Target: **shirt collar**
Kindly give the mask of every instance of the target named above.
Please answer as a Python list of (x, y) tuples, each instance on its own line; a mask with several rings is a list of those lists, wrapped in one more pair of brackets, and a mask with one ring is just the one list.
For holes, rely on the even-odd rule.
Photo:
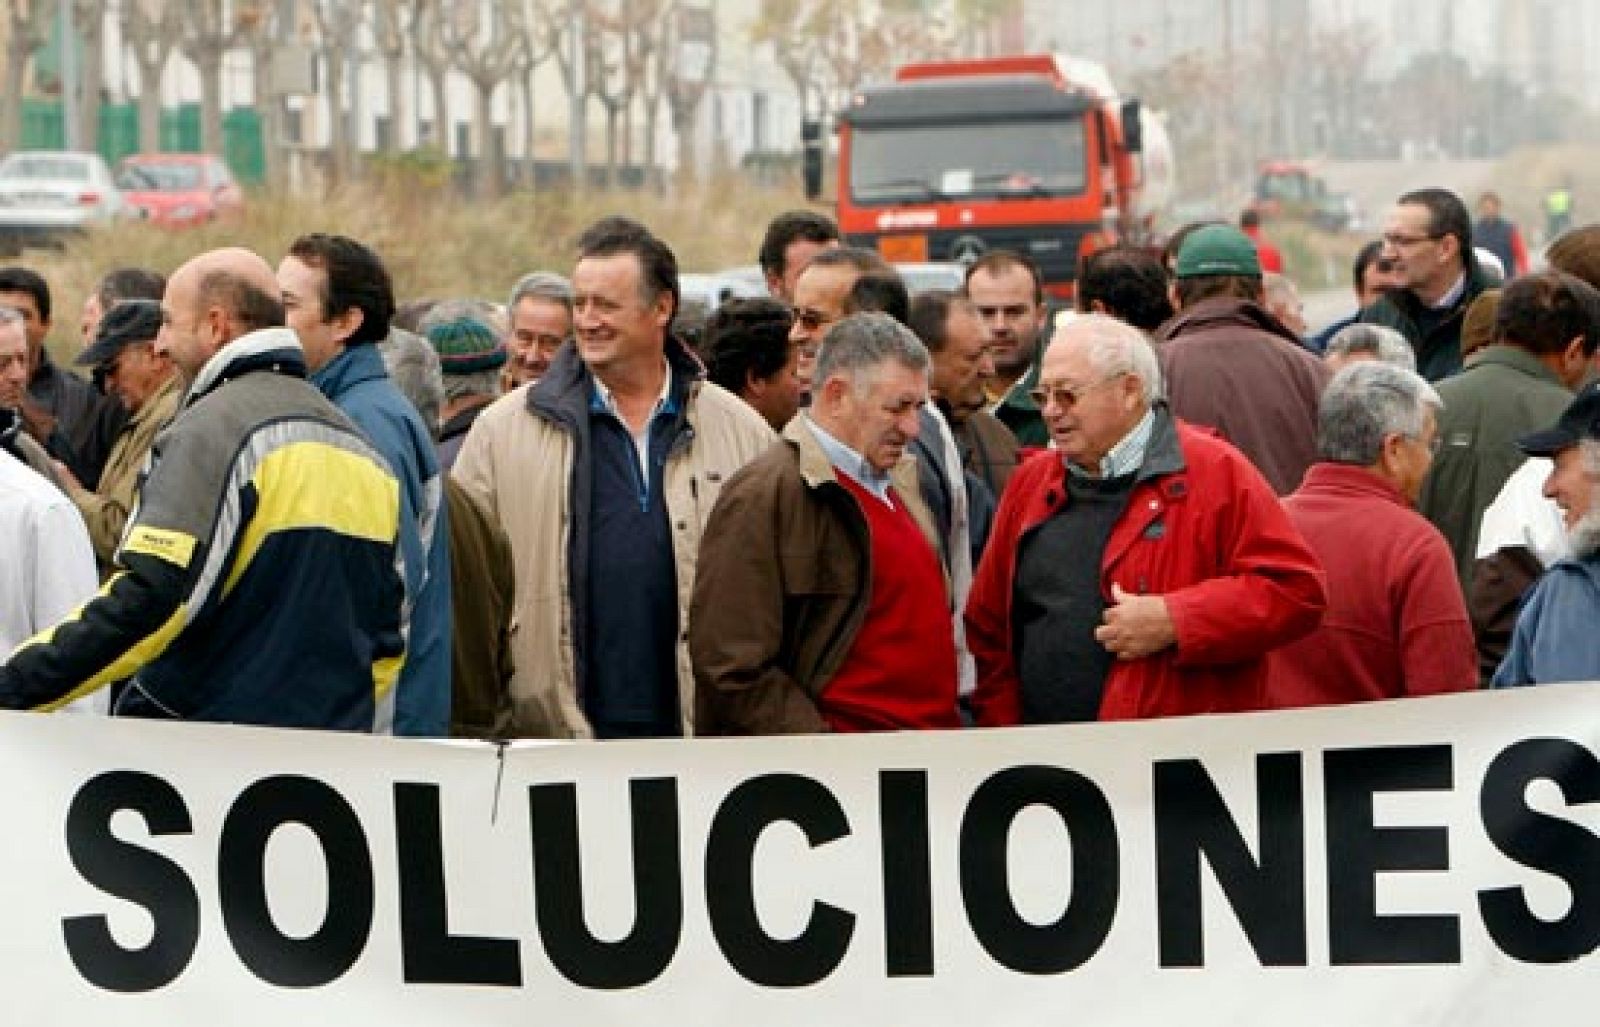
[[(613, 393), (597, 376), (591, 373), (592, 389), (590, 411), (608, 413), (623, 420), (617, 407)], [(664, 360), (663, 365), (664, 372), (662, 388), (655, 405), (652, 410), (650, 420), (662, 414), (672, 414), (677, 412), (672, 393), (673, 376), (671, 365)]]
[(1439, 301), (1431, 305), (1431, 309), (1441, 310), (1450, 308), (1459, 301), (1465, 291), (1467, 279), (1466, 273), (1464, 271), (1452, 287), (1441, 297)]
[[(1118, 477), (1136, 472), (1142, 465), (1151, 440), (1155, 421), (1155, 407), (1152, 406), (1132, 429), (1104, 455), (1098, 466), (1098, 477), (1105, 478)], [(1092, 477), (1089, 471), (1063, 458), (1068, 472), (1079, 477)]]
[(832, 465), (881, 499), (887, 501), (891, 480), (888, 473), (880, 471), (867, 461), (864, 456), (829, 433), (807, 413), (803, 416), (816, 437), (820, 446)]

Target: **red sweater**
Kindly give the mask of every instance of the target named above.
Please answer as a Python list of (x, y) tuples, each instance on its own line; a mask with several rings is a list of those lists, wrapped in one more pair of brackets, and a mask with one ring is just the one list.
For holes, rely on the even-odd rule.
[(841, 666), (823, 690), (817, 705), (834, 732), (959, 727), (955, 648), (943, 574), (939, 560), (912, 515), (892, 489), (892, 508), (842, 472), (837, 478), (852, 493), (867, 520), (871, 539), (870, 577), (871, 595), (866, 617)]
[(1283, 501), (1290, 518), (1320, 560), (1327, 576), (1328, 606), (1319, 629), (1269, 655), (1268, 695), (1273, 708), (1320, 705), (1474, 689), (1478, 678), (1473, 637), (1451, 553), (1440, 531), (1413, 510), (1398, 490), (1365, 468), (1322, 462), (1312, 465), (1301, 488)]

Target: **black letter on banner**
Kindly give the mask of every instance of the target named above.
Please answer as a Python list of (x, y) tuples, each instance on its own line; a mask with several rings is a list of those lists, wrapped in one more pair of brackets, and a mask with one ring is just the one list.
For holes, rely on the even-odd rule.
[(1448, 964), (1460, 961), (1459, 923), (1455, 915), (1378, 915), (1375, 879), (1380, 872), (1445, 870), (1449, 869), (1448, 831), (1442, 827), (1375, 827), (1373, 797), (1376, 792), (1449, 790), (1453, 781), (1452, 750), (1447, 744), (1329, 751), (1324, 756), (1330, 960), (1335, 965)]
[[(224, 820), (218, 855), (219, 895), (225, 928), (242, 963), (265, 982), (282, 987), (318, 987), (334, 981), (350, 969), (364, 949), (372, 923), (374, 904), (373, 868), (364, 832), (355, 812), (340, 794), (323, 782), (306, 777), (285, 775), (265, 778), (242, 791)], [(315, 835), (323, 851), (327, 876), (327, 910), (321, 926), (307, 938), (295, 939), (282, 934), (272, 920), (265, 883), (264, 858), (271, 836), (285, 824), (302, 824)]]
[(65, 820), (65, 841), (74, 867), (87, 882), (106, 893), (146, 908), (154, 924), (151, 940), (143, 949), (125, 950), (113, 938), (104, 915), (87, 915), (63, 919), (63, 934), (68, 953), (81, 975), (92, 985), (109, 991), (134, 993), (154, 990), (173, 982), (187, 967), (198, 943), (200, 928), (198, 893), (182, 868), (162, 855), (117, 839), (110, 830), (113, 815), (120, 810), (139, 812), (152, 836), (191, 833), (190, 815), (179, 793), (165, 779), (133, 771), (111, 771), (92, 778), (76, 793)]
[[(1092, 781), (1065, 768), (1026, 766), (1003, 770), (990, 777), (974, 793), (963, 820), (960, 843), (961, 882), (967, 917), (978, 940), (996, 961), (1017, 972), (1041, 975), (1060, 973), (1081, 966), (1099, 950), (1113, 924), (1120, 888), (1119, 846), (1112, 811), (1103, 794)], [(1055, 923), (1037, 926), (1023, 919), (1014, 904), (1009, 882), (1007, 852), (1010, 829), (1018, 813), (1035, 804), (1053, 809), (1065, 823), (1070, 837), (1072, 895), (1063, 914)]]
[(848, 820), (836, 797), (823, 784), (795, 774), (769, 774), (743, 782), (728, 795), (715, 815), (708, 835), (705, 868), (705, 893), (713, 932), (728, 963), (749, 982), (769, 987), (799, 987), (814, 984), (828, 976), (843, 960), (853, 935), (856, 916), (831, 905), (814, 901), (808, 926), (792, 940), (775, 939), (765, 932), (755, 909), (753, 852), (766, 827), (781, 821), (795, 824), (803, 831), (810, 846), (816, 848), (851, 834)]
[(518, 944), (515, 940), (451, 935), (448, 926), (448, 900), (443, 864), (443, 846), (439, 807), (439, 788), (433, 784), (395, 783), (394, 792), (404, 978), (407, 983), (468, 984), (519, 987), (522, 982)]
[(1498, 755), (1487, 770), (1480, 795), (1481, 815), (1488, 835), (1504, 855), (1528, 867), (1547, 872), (1565, 882), (1573, 896), (1567, 915), (1553, 922), (1538, 918), (1528, 907), (1519, 888), (1493, 889), (1480, 893), (1479, 903), (1486, 929), (1500, 949), (1512, 958), (1531, 963), (1558, 963), (1586, 957), (1600, 945), (1600, 844), (1592, 833), (1576, 824), (1531, 810), (1525, 796), (1531, 781), (1553, 780), (1570, 806), (1600, 801), (1600, 764), (1589, 750), (1567, 739), (1539, 738), (1517, 742)]
[(673, 959), (680, 939), (683, 915), (678, 805), (674, 778), (634, 780), (630, 782), (635, 920), (631, 932), (616, 942), (600, 941), (588, 930), (584, 914), (582, 867), (575, 785), (538, 785), (529, 789), (537, 919), (544, 946), (555, 968), (570, 981), (584, 988), (614, 990), (643, 986), (661, 975)]
[(885, 914), (886, 970), (889, 977), (931, 976), (934, 968), (927, 772), (902, 770), (880, 773), (880, 821), (882, 836), (882, 862)]
[(1162, 967), (1200, 967), (1204, 965), (1201, 871), (1202, 854), (1214, 874), (1261, 963), (1270, 966), (1305, 966), (1307, 959), (1302, 769), (1300, 753), (1259, 754), (1256, 763), (1260, 862), (1255, 861), (1214, 782), (1200, 761), (1191, 759), (1156, 762), (1154, 769), (1154, 806), (1160, 958)]

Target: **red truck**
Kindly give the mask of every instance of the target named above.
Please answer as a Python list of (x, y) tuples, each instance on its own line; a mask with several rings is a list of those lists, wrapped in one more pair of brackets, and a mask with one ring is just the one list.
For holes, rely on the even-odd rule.
[(1059, 54), (913, 64), (898, 69), (893, 82), (862, 89), (840, 115), (837, 217), (842, 232), (851, 244), (873, 247), (892, 262), (951, 261), (970, 263), (991, 248), (1024, 252), (1040, 266), (1048, 291), (1063, 298), (1071, 296), (1079, 257), (1115, 239), (1148, 230), (1151, 215), (1171, 191), (1171, 153), (1162, 124), (1135, 100), (1119, 98), (1101, 66)]

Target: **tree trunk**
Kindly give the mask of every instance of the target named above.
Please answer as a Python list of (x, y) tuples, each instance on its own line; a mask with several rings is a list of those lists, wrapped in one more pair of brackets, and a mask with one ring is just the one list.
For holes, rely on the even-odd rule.
[(103, 18), (90, 18), (90, 24), (84, 26), (82, 54), (80, 68), (82, 91), (79, 107), (80, 121), (79, 140), (84, 149), (93, 151), (99, 148), (100, 113), (104, 74), (103, 47)]
[(448, 107), (448, 98), (446, 72), (442, 67), (429, 68), (429, 76), (434, 105), (434, 142), (438, 149), (447, 157), (451, 154), (452, 145)]
[(160, 69), (151, 62), (141, 60), (136, 63), (139, 69), (140, 90), (138, 102), (139, 146), (140, 152), (151, 153), (160, 151), (161, 96), (160, 83)]
[[(17, 98), (22, 96), (28, 55), (21, 41), (14, 37), (6, 46), (7, 64), (5, 78), (5, 95), (8, 99), (0, 105), (0, 152), (10, 153), (20, 143), (21, 129), (21, 103)], [(9, 27), (14, 34), (18, 27), (14, 19)]]
[(644, 169), (648, 184), (654, 187), (659, 186), (662, 177), (658, 174), (657, 135), (661, 99), (658, 93), (645, 99), (645, 109)]
[(697, 105), (672, 104), (672, 124), (677, 140), (678, 159), (677, 180), (680, 188), (692, 185), (698, 179), (697, 154)]
[(341, 105), (345, 75), (344, 54), (330, 49), (326, 62), (326, 94), (328, 114), (328, 161), (330, 184), (339, 185), (348, 179), (347, 139), (348, 135), (348, 124)]
[(529, 68), (519, 79), (518, 83), (523, 99), (523, 155), (526, 189), (531, 192), (537, 192), (536, 120), (534, 106), (533, 69)]
[(606, 143), (607, 177), (607, 188), (614, 190), (618, 184), (618, 142), (617, 137), (619, 108), (607, 102), (606, 107), (607, 138)]
[(492, 116), (492, 98), (495, 86), (493, 82), (478, 81), (474, 83), (476, 91), (476, 104), (475, 119), (478, 136), (478, 161), (476, 170), (474, 190), (475, 198), (488, 201), (499, 195), (501, 180), (499, 156), (493, 133)]
[(403, 54), (399, 52), (391, 52), (385, 55), (385, 69), (389, 124), (390, 128), (387, 152), (392, 155), (397, 155), (405, 150), (401, 138), (401, 130), (405, 120), (403, 114), (405, 108), (402, 75)]
[(219, 49), (201, 54), (196, 62), (201, 84), (201, 150), (206, 153), (221, 154), (223, 145), (221, 99), (221, 73), (224, 54)]

